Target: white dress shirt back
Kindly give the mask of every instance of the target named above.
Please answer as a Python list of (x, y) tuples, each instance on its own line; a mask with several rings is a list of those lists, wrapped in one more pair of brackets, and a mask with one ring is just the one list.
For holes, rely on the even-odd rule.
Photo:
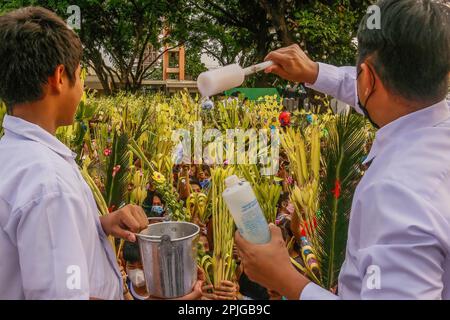
[[(450, 241), (450, 112), (448, 103), (444, 100), (434, 105), (400, 118), (378, 130), (374, 143), (365, 162), (372, 161), (371, 165), (357, 187), (352, 204), (345, 261), (340, 272), (338, 288), (338, 297), (312, 283), (307, 285), (301, 295), (300, 299), (450, 299), (450, 261), (449, 257)], [(320, 63), (318, 80), (311, 88), (333, 96), (353, 106), (357, 106), (356, 83), (356, 69), (347, 67), (340, 68)]]
[(36, 125), (12, 116), (5, 116), (3, 125), (6, 133), (0, 141), (0, 256), (0, 299), (89, 299), (90, 297), (102, 299), (122, 299), (121, 277), (113, 251), (101, 226), (95, 201), (89, 188), (83, 179), (74, 160), (75, 155), (55, 137)]

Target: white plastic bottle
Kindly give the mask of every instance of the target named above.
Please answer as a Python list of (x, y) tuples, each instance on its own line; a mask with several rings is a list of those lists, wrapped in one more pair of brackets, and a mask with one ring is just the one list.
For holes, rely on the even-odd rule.
[(259, 72), (274, 64), (271, 60), (245, 68), (243, 68), (237, 64), (228, 65), (223, 67), (201, 73), (198, 77), (197, 82), (198, 89), (203, 97), (209, 97), (230, 89), (240, 86), (244, 81), (246, 76)]
[(223, 198), (228, 207), (241, 235), (248, 241), (252, 243), (259, 244), (269, 243), (271, 237), (269, 227), (261, 208), (251, 187), (247, 181), (241, 181), (235, 174), (225, 179), (226, 188), (223, 194)]

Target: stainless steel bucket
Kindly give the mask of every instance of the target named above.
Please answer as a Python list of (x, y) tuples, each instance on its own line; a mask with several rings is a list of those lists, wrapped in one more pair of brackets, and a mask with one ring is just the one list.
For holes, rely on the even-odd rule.
[(173, 298), (180, 297), (192, 292), (194, 284), (197, 280), (196, 249), (196, 244), (200, 229), (197, 225), (185, 222), (163, 222), (149, 225), (146, 229), (142, 231), (137, 235), (147, 288), (148, 293), (152, 296), (162, 298)]

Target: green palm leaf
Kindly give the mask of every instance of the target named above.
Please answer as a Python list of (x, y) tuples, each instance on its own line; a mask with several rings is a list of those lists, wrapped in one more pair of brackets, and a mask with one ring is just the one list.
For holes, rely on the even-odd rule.
[(4, 116), (6, 115), (7, 111), (6, 105), (0, 100), (0, 137), (4, 136), (3, 135), (3, 127), (2, 125)]
[(359, 166), (364, 155), (365, 133), (364, 129), (365, 119), (357, 115), (346, 114), (337, 116), (335, 120), (328, 125), (329, 138), (324, 153), (326, 176), (322, 181), (320, 202), (321, 214), (318, 225), (320, 246), (319, 255), (324, 286), (329, 289), (336, 285), (339, 272), (345, 257), (345, 252), (347, 237), (349, 218), (354, 191), (357, 183), (361, 177)]
[(108, 159), (106, 183), (105, 188), (105, 193), (104, 197), (109, 208), (113, 207), (117, 209), (126, 198), (128, 175), (129, 158), (128, 147), (128, 136), (125, 134), (120, 134), (116, 131), (114, 135), (111, 155)]

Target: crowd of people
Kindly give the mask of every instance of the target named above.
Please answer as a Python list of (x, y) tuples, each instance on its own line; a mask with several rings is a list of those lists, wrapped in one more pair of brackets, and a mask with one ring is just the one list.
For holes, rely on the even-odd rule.
[[(276, 223), (282, 230), (284, 239), (289, 246), (289, 252), (293, 260), (294, 265), (300, 265), (299, 273), (303, 264), (301, 255), (300, 240), (303, 232), (294, 209), (294, 205), (290, 202), (288, 188), (293, 181), (288, 168), (289, 164), (285, 156), (282, 156), (278, 174), (280, 184), (283, 190), (278, 203)], [(204, 282), (197, 297), (201, 299), (226, 300), (240, 299), (256, 300), (283, 299), (279, 294), (261, 286), (249, 279), (240, 263), (238, 251), (234, 250), (234, 258), (238, 264), (235, 275), (232, 281), (223, 281), (220, 286), (215, 288), (210, 284)], [(131, 242), (125, 242), (119, 255), (119, 263), (122, 267), (125, 287), (125, 298), (142, 300), (149, 298), (145, 284), (143, 267), (138, 244)], [(211, 167), (204, 164), (180, 164), (173, 167), (173, 187), (177, 192), (181, 201), (185, 202), (192, 193), (199, 193), (208, 194), (211, 182)], [(148, 194), (142, 206), (151, 224), (169, 220), (170, 211), (164, 202), (162, 195), (158, 194), (149, 184)], [(201, 250), (211, 255), (214, 248), (212, 224), (212, 217), (205, 224), (196, 219), (192, 222), (198, 225), (201, 231), (198, 241)], [(199, 275), (200, 280), (205, 279), (201, 271)]]

